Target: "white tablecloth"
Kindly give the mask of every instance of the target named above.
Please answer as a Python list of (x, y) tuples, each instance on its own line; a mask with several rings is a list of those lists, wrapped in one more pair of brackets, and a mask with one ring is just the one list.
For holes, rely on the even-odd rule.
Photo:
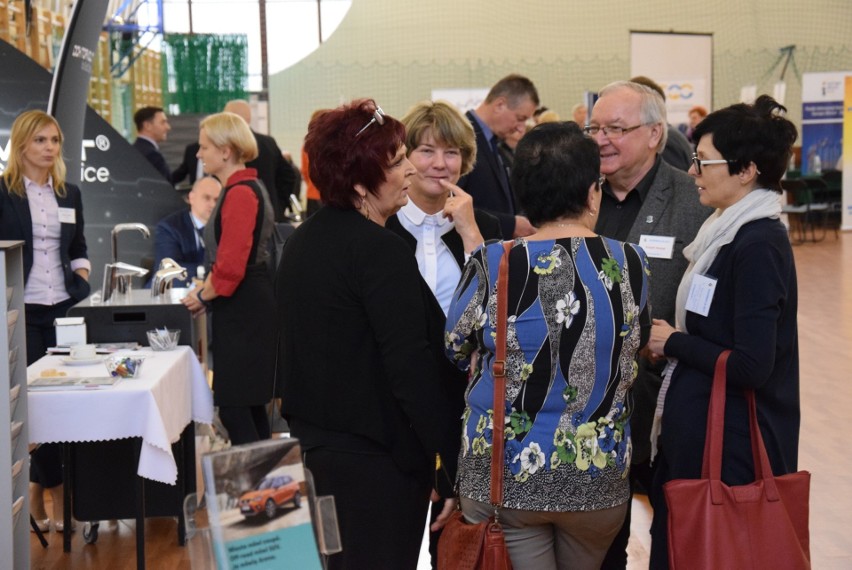
[[(154, 352), (147, 348), (124, 353), (145, 357), (138, 378), (120, 380), (111, 388), (62, 391), (28, 391), (29, 435), (30, 443), (75, 442), (92, 442), (141, 437), (143, 442), (137, 472), (138, 476), (172, 485), (177, 483), (177, 467), (171, 448), (191, 420), (210, 424), (213, 419), (213, 397), (196, 356), (188, 346), (180, 346), (174, 351)], [(38, 377), (43, 369), (52, 368), (66, 372), (70, 376), (103, 376), (109, 374), (104, 364), (66, 366), (60, 356), (48, 355), (28, 367), (28, 377)]]

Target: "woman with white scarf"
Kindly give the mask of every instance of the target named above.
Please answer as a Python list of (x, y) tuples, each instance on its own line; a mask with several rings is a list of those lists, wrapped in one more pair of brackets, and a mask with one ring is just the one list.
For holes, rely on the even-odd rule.
[(797, 133), (795, 126), (781, 115), (787, 110), (765, 94), (752, 105), (736, 104), (708, 115), (695, 129), (696, 151), (689, 172), (695, 179), (702, 204), (716, 208), (683, 254), (691, 261), (678, 289), (675, 328), (663, 320), (654, 320), (649, 347), (654, 354), (669, 357), (670, 363), (660, 394), (656, 469), (651, 496), (653, 507), (651, 569), (668, 568), (667, 511), (661, 486), (674, 478), (700, 478), (710, 392), (716, 359), (723, 350), (733, 350), (727, 364), (727, 386), (722, 479), (729, 485), (746, 484), (754, 479), (745, 389), (755, 389), (759, 423), (775, 475), (796, 471), (800, 417), (799, 402), (799, 364), (797, 334), (797, 282), (793, 255), (786, 228), (780, 220), (780, 180), (785, 171)]

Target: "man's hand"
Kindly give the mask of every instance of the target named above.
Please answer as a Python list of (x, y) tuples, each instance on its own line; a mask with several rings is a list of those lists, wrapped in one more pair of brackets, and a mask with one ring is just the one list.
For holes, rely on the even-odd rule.
[(523, 216), (515, 216), (515, 228), (513, 238), (524, 237), (531, 235), (537, 231), (535, 227), (531, 224), (527, 218)]

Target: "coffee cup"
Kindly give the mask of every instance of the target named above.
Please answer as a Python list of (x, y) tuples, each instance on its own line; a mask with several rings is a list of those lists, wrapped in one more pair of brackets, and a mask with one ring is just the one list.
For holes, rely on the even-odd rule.
[(71, 346), (70, 353), (71, 358), (77, 360), (90, 360), (96, 358), (96, 348), (94, 344), (80, 344)]

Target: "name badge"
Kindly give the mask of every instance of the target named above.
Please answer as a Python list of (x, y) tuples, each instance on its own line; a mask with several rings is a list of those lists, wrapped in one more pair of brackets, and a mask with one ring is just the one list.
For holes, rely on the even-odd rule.
[(76, 222), (75, 214), (76, 214), (75, 210), (72, 208), (58, 207), (58, 218), (60, 223), (64, 223), (75, 224)]
[(647, 256), (651, 258), (672, 259), (675, 240), (674, 236), (668, 236), (644, 235), (640, 235), (639, 245), (645, 252)]
[(693, 275), (693, 277), (685, 308), (689, 311), (707, 317), (713, 298), (717, 280), (703, 275)]

